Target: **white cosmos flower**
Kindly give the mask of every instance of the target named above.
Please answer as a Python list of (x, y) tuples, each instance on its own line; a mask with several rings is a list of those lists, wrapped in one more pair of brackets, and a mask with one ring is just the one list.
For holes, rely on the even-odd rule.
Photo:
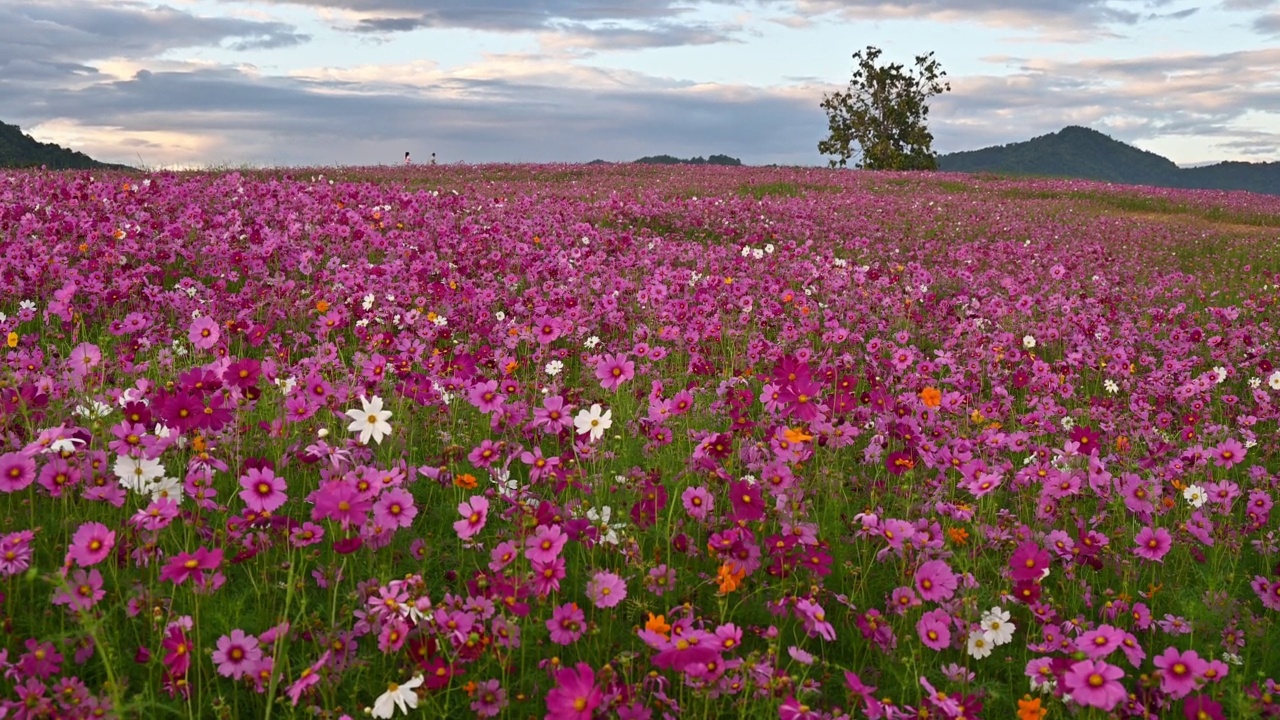
[(1119, 388), (1118, 384), (1114, 380), (1108, 379), (1103, 382), (1104, 387), (1108, 392), (1113, 394), (1118, 392)]
[(1011, 641), (1016, 627), (1010, 620), (1010, 613), (999, 607), (992, 607), (981, 619), (980, 624), (984, 634), (994, 646), (1001, 646)]
[(599, 541), (606, 544), (617, 545), (619, 541), (618, 531), (625, 526), (621, 524), (611, 524), (612, 510), (610, 506), (604, 506), (598, 510), (594, 508), (587, 510), (586, 517), (599, 532)]
[(1280, 370), (1277, 370), (1270, 375), (1267, 379), (1267, 383), (1272, 390), (1280, 390)]
[(1196, 508), (1199, 508), (1206, 503), (1207, 496), (1204, 489), (1200, 486), (1192, 483), (1183, 490), (1183, 497), (1187, 500), (1189, 504)]
[(184, 497), (184, 487), (182, 481), (173, 477), (162, 477), (147, 486), (147, 490), (151, 495), (152, 501), (155, 502), (164, 497), (169, 499), (176, 504), (180, 505)]
[(599, 440), (611, 426), (611, 409), (603, 412), (600, 404), (592, 404), (589, 409), (581, 409), (573, 421), (577, 434), (589, 434), (589, 441)]
[(376, 700), (371, 710), (372, 718), (391, 718), (397, 706), (403, 714), (408, 714), (410, 708), (416, 709), (418, 705), (418, 698), (414, 690), (421, 685), (424, 679), (422, 675), (417, 675), (403, 684), (389, 683), (387, 691)]
[(359, 440), (362, 444), (367, 444), (371, 438), (379, 444), (385, 436), (389, 435), (392, 429), (387, 420), (392, 416), (391, 412), (383, 409), (382, 399), (375, 395), (370, 401), (361, 395), (362, 408), (348, 410), (345, 414), (353, 420), (348, 426), (348, 431), (360, 433)]
[(134, 458), (123, 454), (117, 460), (113, 467), (115, 474), (119, 477), (121, 486), (136, 493), (149, 492), (151, 481), (164, 476), (164, 466), (157, 460), (142, 458)]
[(553, 377), (559, 374), (563, 371), (564, 365), (562, 361), (558, 360), (552, 360), (546, 364), (545, 369), (546, 374)]
[(992, 651), (993, 645), (983, 630), (975, 630), (970, 632), (967, 642), (967, 653), (976, 659), (983, 659), (990, 655)]
[(92, 400), (88, 406), (77, 405), (74, 410), (74, 414), (83, 417), (91, 419), (106, 417), (111, 413), (111, 407), (108, 405), (98, 400)]
[(1028, 334), (1023, 337), (1022, 342), (1024, 349), (1032, 349), (1036, 347), (1037, 342), (1034, 336)]

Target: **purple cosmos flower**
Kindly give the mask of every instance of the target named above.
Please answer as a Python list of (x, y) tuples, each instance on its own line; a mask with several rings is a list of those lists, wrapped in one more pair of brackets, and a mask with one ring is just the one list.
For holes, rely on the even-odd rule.
[(689, 516), (699, 521), (705, 521), (708, 514), (714, 507), (714, 499), (704, 486), (686, 488), (680, 496), (684, 507)]
[(37, 473), (35, 459), (14, 451), (0, 456), (0, 492), (7, 493), (14, 493), (25, 489), (35, 481)]

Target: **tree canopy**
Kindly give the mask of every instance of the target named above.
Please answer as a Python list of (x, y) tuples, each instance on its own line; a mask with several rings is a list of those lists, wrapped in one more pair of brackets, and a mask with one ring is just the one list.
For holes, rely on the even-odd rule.
[(941, 80), (946, 75), (932, 53), (916, 56), (914, 68), (909, 69), (898, 63), (878, 65), (882, 51), (873, 45), (852, 55), (856, 66), (847, 90), (824, 96), (821, 106), (829, 116), (829, 136), (817, 144), (820, 153), (836, 156), (829, 163), (831, 167), (844, 167), (851, 158), (858, 154), (857, 167), (875, 170), (932, 170), (937, 168), (937, 154), (931, 149), (933, 137), (927, 128), (928, 98), (950, 90), (950, 85)]

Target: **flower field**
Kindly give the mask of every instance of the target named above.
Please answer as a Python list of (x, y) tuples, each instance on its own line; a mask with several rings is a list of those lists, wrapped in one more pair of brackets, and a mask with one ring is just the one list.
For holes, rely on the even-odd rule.
[(1272, 511), (1280, 490), (1280, 198), (1043, 180), (802, 170), (623, 166), (438, 167), (153, 174), (0, 172), (0, 677), (0, 718), (724, 718), (1228, 718), (1280, 716), (1280, 535)]

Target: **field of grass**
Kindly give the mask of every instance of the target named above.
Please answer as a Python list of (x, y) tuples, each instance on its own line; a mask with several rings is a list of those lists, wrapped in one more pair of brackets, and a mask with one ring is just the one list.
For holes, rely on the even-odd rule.
[(1271, 508), (1280, 486), (1279, 200), (1246, 194), (1140, 189), (1070, 181), (795, 169), (522, 165), (149, 174), (0, 172), (0, 599), (0, 718), (361, 718), (836, 718), (1279, 717), (1280, 544)]

